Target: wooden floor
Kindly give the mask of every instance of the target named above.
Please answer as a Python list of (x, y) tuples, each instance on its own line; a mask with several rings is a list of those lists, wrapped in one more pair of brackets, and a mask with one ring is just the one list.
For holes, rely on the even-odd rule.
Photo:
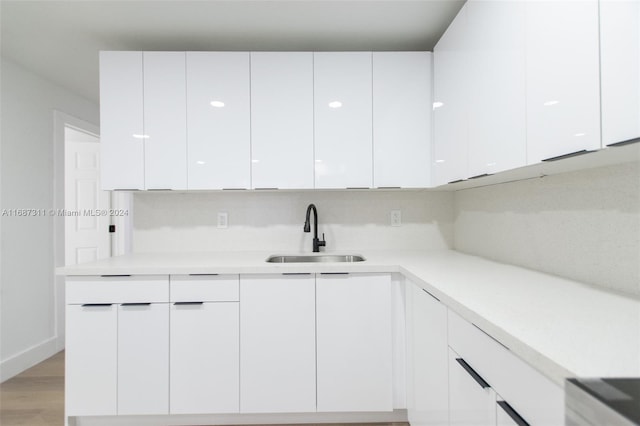
[[(62, 426), (64, 422), (64, 352), (60, 352), (52, 357), (16, 376), (0, 384), (0, 426)], [(376, 423), (375, 426), (404, 426), (408, 423)], [(352, 424), (349, 426), (356, 426), (364, 424)]]
[(64, 419), (64, 352), (60, 352), (47, 360), (0, 384), (0, 426), (62, 426)]

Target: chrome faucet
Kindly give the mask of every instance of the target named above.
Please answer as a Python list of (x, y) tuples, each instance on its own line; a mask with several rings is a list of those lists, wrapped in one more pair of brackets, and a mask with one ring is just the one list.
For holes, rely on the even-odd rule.
[(313, 210), (314, 222), (313, 252), (319, 252), (319, 247), (323, 247), (326, 246), (326, 242), (324, 239), (324, 232), (323, 235), (323, 239), (322, 241), (318, 239), (318, 219), (317, 210), (314, 204), (310, 204), (307, 208), (306, 215), (306, 219), (304, 225), (304, 232), (310, 232), (310, 216), (311, 210)]

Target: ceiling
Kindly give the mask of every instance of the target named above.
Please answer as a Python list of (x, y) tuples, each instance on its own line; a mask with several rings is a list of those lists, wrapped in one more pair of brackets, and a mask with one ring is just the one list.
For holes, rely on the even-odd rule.
[(325, 0), (256, 1), (240, 0), (162, 0), (148, 1), (126, 0), (0, 0), (0, 26), (1, 52), (3, 56), (94, 102), (98, 103), (98, 50), (196, 50), (206, 51), (225, 50), (258, 51), (431, 50), (462, 5), (465, 0), (415, 0), (411, 1)]

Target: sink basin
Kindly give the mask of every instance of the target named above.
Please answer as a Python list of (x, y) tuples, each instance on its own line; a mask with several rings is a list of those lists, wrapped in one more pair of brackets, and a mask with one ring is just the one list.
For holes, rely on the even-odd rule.
[(308, 255), (274, 255), (267, 258), (266, 262), (273, 263), (313, 263), (336, 262), (361, 262), (366, 260), (365, 258), (359, 255), (346, 255), (324, 254), (318, 254), (314, 255), (310, 254)]

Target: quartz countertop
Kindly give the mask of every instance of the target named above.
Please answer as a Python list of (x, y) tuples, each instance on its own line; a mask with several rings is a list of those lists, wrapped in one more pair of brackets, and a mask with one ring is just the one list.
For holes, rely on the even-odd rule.
[(269, 255), (300, 254), (258, 251), (131, 254), (78, 265), (58, 268), (57, 274), (71, 276), (132, 274), (236, 274), (318, 272), (382, 272), (401, 273), (410, 281), (428, 291), (456, 312), (485, 331), (562, 388), (566, 377), (640, 377), (640, 300), (609, 292), (592, 286), (519, 267), (504, 264), (450, 250), (408, 251), (400, 250), (378, 251), (356, 250), (348, 253), (363, 255), (367, 261), (355, 263), (270, 264), (265, 261)]

